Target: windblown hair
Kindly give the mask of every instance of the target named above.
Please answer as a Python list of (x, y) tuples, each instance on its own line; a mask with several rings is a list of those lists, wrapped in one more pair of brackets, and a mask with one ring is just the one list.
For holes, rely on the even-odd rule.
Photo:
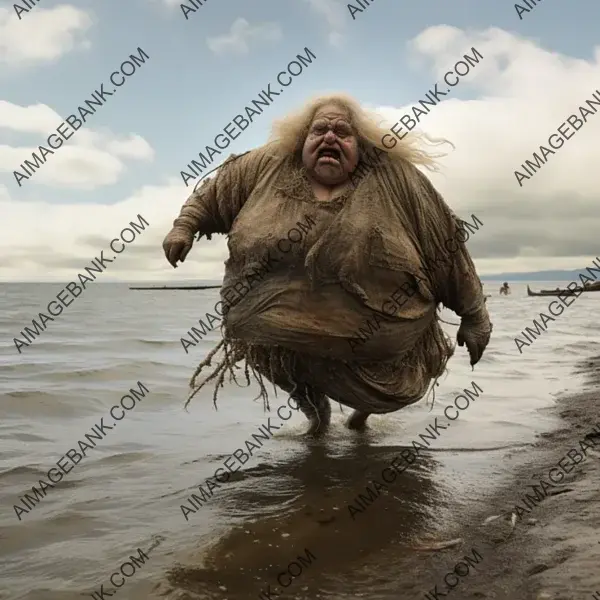
[[(425, 140), (432, 145), (447, 144), (447, 140), (431, 138), (425, 134), (411, 132), (401, 140), (380, 124), (383, 120), (378, 116), (363, 109), (357, 101), (344, 93), (317, 97), (308, 101), (300, 110), (274, 122), (269, 143), (273, 152), (279, 156), (301, 158), (301, 154), (310, 126), (317, 111), (329, 103), (344, 109), (357, 134), (360, 152), (368, 152), (376, 147), (385, 152), (391, 160), (423, 166), (431, 170), (436, 170), (436, 160), (445, 154), (429, 152), (421, 147), (420, 141)], [(252, 377), (259, 384), (260, 392), (256, 399), (262, 398), (266, 409), (270, 409), (265, 379), (274, 384), (276, 372), (286, 384), (278, 381), (277, 385), (292, 395), (313, 367), (312, 359), (304, 361), (298, 370), (296, 364), (300, 354), (278, 346), (261, 346), (228, 337), (224, 321), (221, 325), (222, 340), (198, 366), (190, 383), (192, 390), (185, 404), (186, 408), (194, 396), (209, 382), (214, 382), (213, 402), (216, 408), (218, 391), (223, 387), (227, 378), (241, 386), (235, 375), (243, 368), (246, 386), (251, 385)], [(422, 337), (418, 345), (410, 352), (396, 359), (392, 368), (418, 370), (425, 379), (434, 378), (433, 391), (438, 379), (446, 369), (446, 363), (455, 351), (451, 342), (435, 320), (429, 334)], [(316, 372), (330, 371), (332, 367), (322, 361), (313, 363)], [(396, 141), (394, 147), (388, 148), (381, 142), (386, 134)], [(201, 373), (207, 367), (213, 369), (201, 381), (197, 381)], [(243, 155), (233, 155), (215, 171)], [(295, 183), (294, 176), (290, 169), (290, 179), (285, 182), (291, 188)]]
[[(421, 147), (424, 141), (434, 146), (450, 142), (444, 139), (433, 138), (424, 133), (410, 132), (401, 141), (387, 128), (381, 125), (383, 121), (376, 113), (367, 111), (352, 97), (342, 92), (328, 95), (316, 97), (307, 101), (302, 108), (273, 123), (270, 140), (281, 154), (300, 154), (314, 116), (319, 109), (328, 104), (333, 104), (347, 111), (351, 123), (357, 131), (360, 150), (367, 151), (374, 146), (384, 151), (392, 159), (404, 160), (416, 165), (422, 165), (431, 170), (437, 170), (437, 160), (446, 154), (429, 152)], [(384, 146), (381, 139), (387, 134), (397, 143), (391, 148)]]

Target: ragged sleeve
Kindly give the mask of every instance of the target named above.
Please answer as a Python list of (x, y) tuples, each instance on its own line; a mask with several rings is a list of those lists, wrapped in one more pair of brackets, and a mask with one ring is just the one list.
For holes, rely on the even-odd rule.
[(475, 320), (482, 320), (487, 318), (483, 288), (470, 255), (465, 244), (473, 231), (478, 229), (483, 223), (473, 214), (477, 228), (458, 218), (450, 208), (426, 176), (415, 168), (416, 176), (415, 189), (416, 210), (422, 244), (424, 268), (429, 274), (436, 300), (462, 317), (469, 317)]
[(273, 158), (263, 146), (239, 156), (231, 155), (219, 169), (213, 178), (204, 180), (197, 190), (191, 194), (183, 206), (178, 217), (174, 220), (174, 227), (188, 230), (194, 234), (198, 232), (209, 237), (213, 233), (228, 233), (235, 219), (249, 196), (260, 180), (263, 173)]

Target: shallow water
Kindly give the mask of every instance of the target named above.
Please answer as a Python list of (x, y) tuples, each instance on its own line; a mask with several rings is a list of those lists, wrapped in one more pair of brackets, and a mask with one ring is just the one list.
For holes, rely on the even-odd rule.
[[(553, 299), (526, 297), (525, 286), (514, 284), (511, 297), (497, 297), (498, 284), (488, 283), (488, 304), (494, 327), (492, 340), (481, 363), (471, 372), (465, 349), (459, 348), (437, 390), (434, 405), (424, 401), (392, 415), (371, 417), (369, 433), (358, 435), (342, 427), (350, 411), (334, 405), (334, 429), (324, 440), (309, 442), (302, 437), (307, 423), (300, 413), (284, 424), (275, 411), (287, 398), (282, 392), (271, 400), (272, 413), (264, 414), (262, 401), (251, 402), (259, 391), (227, 385), (220, 393), (217, 411), (213, 408), (212, 389), (203, 390), (191, 403), (188, 414), (183, 409), (189, 376), (219, 337), (217, 330), (186, 355), (179, 340), (217, 300), (217, 290), (190, 292), (130, 292), (124, 284), (97, 284), (74, 302), (20, 355), (11, 341), (63, 286), (52, 284), (1, 284), (0, 331), (5, 341), (0, 354), (0, 599), (71, 600), (95, 591), (133, 600), (151, 598), (256, 598), (266, 589), (284, 594), (276, 576), (310, 550), (297, 578), (290, 581), (285, 598), (403, 598), (403, 577), (432, 579), (427, 573), (419, 573), (413, 548), (425, 539), (450, 539), (469, 513), (485, 505), (486, 497), (510, 477), (511, 470), (526, 458), (527, 447), (537, 436), (558, 426), (550, 410), (561, 393), (581, 390), (584, 377), (573, 373), (576, 363), (598, 353), (600, 294), (579, 297), (532, 345), (519, 352), (513, 340)], [(70, 473), (18, 520), (13, 506), (53, 465), (104, 417), (104, 423), (114, 423), (108, 412), (131, 387), (137, 389), (140, 381), (149, 391)], [(367, 509), (351, 518), (347, 505), (435, 420), (448, 423), (443, 409), (475, 381), (483, 391)], [(268, 420), (281, 427), (202, 507), (184, 518), (180, 505)], [(116, 592), (109, 579), (130, 556), (153, 547), (144, 559)], [(444, 319), (458, 324), (457, 316), (445, 311)], [(552, 282), (535, 287), (557, 287)]]

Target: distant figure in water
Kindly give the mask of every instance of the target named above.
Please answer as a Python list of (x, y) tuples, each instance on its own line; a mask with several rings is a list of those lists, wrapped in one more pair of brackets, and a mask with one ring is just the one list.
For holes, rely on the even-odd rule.
[[(196, 236), (227, 235), (228, 252), (221, 297), (209, 322), (222, 320), (222, 339), (199, 366), (190, 383), (193, 390), (187, 402), (209, 381), (215, 382), (214, 403), (228, 373), (230, 381), (242, 362), (248, 386), (251, 372), (259, 384), (265, 407), (270, 409), (264, 379), (289, 393), (309, 420), (311, 435), (325, 432), (331, 420), (330, 399), (354, 409), (346, 425), (352, 429), (364, 429), (369, 414), (394, 412), (424, 398), (431, 382), (443, 374), (455, 346), (442, 330), (437, 309), (441, 303), (462, 317), (456, 341), (468, 349), (471, 365), (478, 363), (487, 345), (492, 329), (480, 280), (464, 243), (468, 237), (464, 221), (458, 219), (417, 165), (435, 168), (434, 156), (416, 145), (417, 135), (395, 137), (347, 95), (333, 95), (310, 101), (299, 112), (275, 122), (270, 143), (226, 160), (212, 179), (206, 180), (186, 201), (162, 245), (172, 267), (185, 260)], [(198, 385), (196, 379), (220, 350), (223, 357)], [(196, 344), (182, 337), (184, 347)]]
[(511, 294), (511, 291), (509, 286), (507, 282), (504, 282), (499, 291), (500, 295), (507, 295)]

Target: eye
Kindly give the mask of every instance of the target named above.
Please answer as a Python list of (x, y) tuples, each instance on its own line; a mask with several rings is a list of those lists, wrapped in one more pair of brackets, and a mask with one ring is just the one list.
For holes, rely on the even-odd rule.
[(342, 138), (352, 136), (353, 132), (352, 128), (349, 123), (345, 122), (338, 122), (335, 126), (334, 130), (337, 136), (342, 137)]
[(327, 133), (328, 127), (328, 122), (324, 120), (316, 120), (312, 125), (310, 130), (312, 134), (317, 135), (323, 135)]

